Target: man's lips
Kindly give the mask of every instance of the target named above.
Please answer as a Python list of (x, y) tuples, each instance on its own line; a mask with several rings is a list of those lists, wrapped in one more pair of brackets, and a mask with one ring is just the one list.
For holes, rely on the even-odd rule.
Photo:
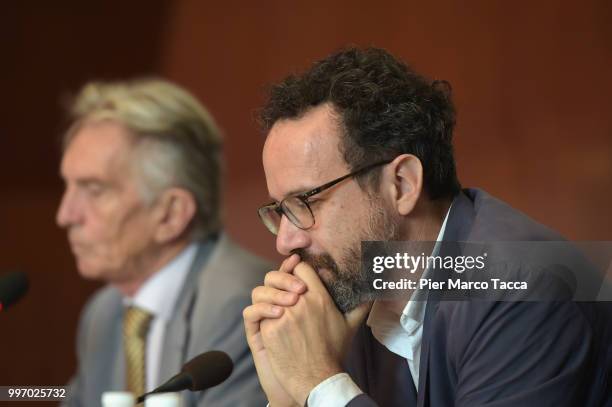
[(85, 249), (85, 245), (82, 243), (73, 239), (68, 238), (71, 250), (73, 254), (78, 255), (83, 253)]

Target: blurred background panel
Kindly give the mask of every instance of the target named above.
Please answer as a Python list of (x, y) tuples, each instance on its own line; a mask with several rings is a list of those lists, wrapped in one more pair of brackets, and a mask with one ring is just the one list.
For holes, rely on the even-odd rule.
[(268, 199), (259, 155), (264, 140), (256, 125), (255, 116), (264, 99), (266, 86), (347, 44), (370, 45), (386, 48), (429, 77), (451, 81), (459, 115), (455, 139), (459, 175), (464, 186), (479, 186), (574, 240), (611, 240), (612, 159), (612, 3), (603, 0), (522, 2), (460, 1), (429, 2), (279, 1), (254, 2), (181, 0), (134, 2), (119, 1), (7, 3), (0, 14), (0, 117), (0, 243), (0, 270), (19, 268), (29, 272), (32, 282), (31, 293), (12, 310), (0, 316), (0, 384), (63, 384), (75, 368), (74, 336), (78, 314), (86, 298), (97, 286), (79, 279), (63, 233), (54, 225), (54, 215), (63, 189), (58, 173), (60, 155), (59, 138), (66, 125), (62, 103), (86, 81), (94, 79), (119, 79), (152, 75), (167, 77), (191, 90), (210, 109), (224, 131), (226, 148), (225, 217), (228, 230), (238, 241), (260, 254), (276, 260), (274, 241), (257, 221), (256, 208)]

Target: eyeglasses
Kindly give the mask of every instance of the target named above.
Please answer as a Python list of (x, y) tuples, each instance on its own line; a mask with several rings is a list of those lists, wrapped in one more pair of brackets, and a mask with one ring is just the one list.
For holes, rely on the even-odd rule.
[(309, 198), (339, 183), (344, 180), (364, 173), (376, 167), (390, 163), (393, 160), (388, 160), (375, 163), (361, 168), (355, 171), (301, 194), (287, 197), (279, 203), (273, 202), (263, 206), (258, 209), (258, 214), (263, 223), (272, 234), (277, 236), (283, 214), (297, 227), (304, 230), (311, 228), (315, 223), (315, 218), (308, 201)]

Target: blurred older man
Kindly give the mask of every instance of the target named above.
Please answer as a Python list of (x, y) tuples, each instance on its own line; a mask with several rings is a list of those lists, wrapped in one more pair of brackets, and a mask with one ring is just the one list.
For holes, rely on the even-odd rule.
[(104, 391), (126, 390), (138, 395), (157, 386), (178, 372), (183, 363), (200, 353), (213, 349), (226, 351), (234, 361), (234, 374), (223, 384), (202, 393), (183, 393), (184, 406), (252, 406), (265, 404), (242, 328), (241, 311), (249, 302), (251, 289), (259, 283), (270, 266), (237, 246), (222, 232), (220, 214), (221, 137), (212, 117), (189, 93), (174, 85), (157, 79), (128, 82), (88, 84), (82, 89), (72, 108), (73, 123), (65, 136), (61, 172), (66, 188), (57, 216), (57, 223), (65, 229), (81, 276), (109, 283), (88, 302), (82, 315), (78, 332), (78, 370), (71, 383), (69, 406), (98, 406)]

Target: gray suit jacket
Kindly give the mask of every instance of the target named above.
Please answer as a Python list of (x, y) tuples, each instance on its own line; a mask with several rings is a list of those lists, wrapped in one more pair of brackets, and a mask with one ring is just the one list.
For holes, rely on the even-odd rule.
[[(159, 377), (162, 382), (176, 374), (184, 363), (197, 355), (210, 350), (220, 350), (228, 353), (234, 363), (234, 370), (230, 378), (220, 385), (203, 392), (191, 393), (187, 391), (183, 392), (183, 407), (265, 406), (266, 400), (260, 387), (251, 355), (245, 337), (241, 311), (250, 304), (250, 291), (262, 282), (266, 272), (272, 269), (268, 264), (234, 244), (227, 236), (221, 235), (218, 240), (201, 243), (176, 304), (172, 320), (166, 328)], [(77, 343), (78, 371), (70, 383), (69, 397), (61, 406), (80, 407), (93, 407), (101, 405), (101, 394), (106, 391), (119, 391), (124, 389), (124, 357), (122, 343), (122, 322), (124, 309), (121, 294), (113, 287), (105, 287), (96, 293), (85, 307), (79, 324)]]

